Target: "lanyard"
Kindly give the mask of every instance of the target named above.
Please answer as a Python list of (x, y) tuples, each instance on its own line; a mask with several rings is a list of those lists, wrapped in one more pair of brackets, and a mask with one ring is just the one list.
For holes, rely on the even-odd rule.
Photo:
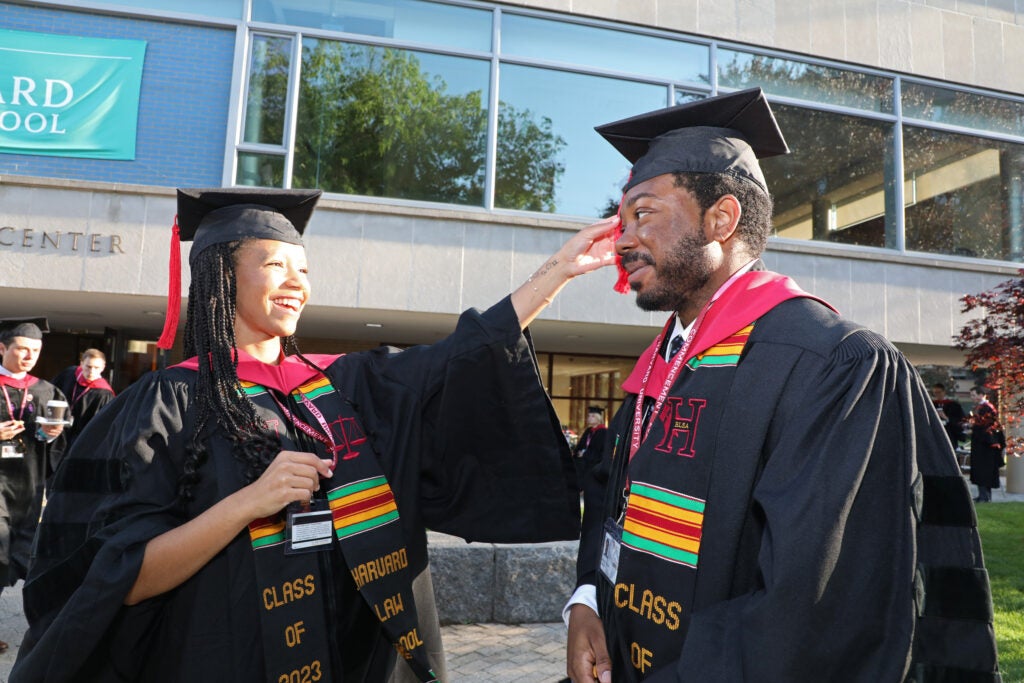
[(7, 409), (11, 419), (23, 420), (23, 417), (29, 392), (27, 386), (23, 391), (20, 408), (18, 415), (15, 417), (13, 405), (9, 397), (6, 386), (5, 385), (1, 387), (6, 401)]
[(645, 430), (642, 412), (647, 386), (660, 352), (661, 346), (669, 330), (674, 324), (672, 317), (659, 334), (654, 345), (655, 352), (651, 354), (650, 362), (642, 380), (641, 390), (635, 405), (629, 456), (630, 462), (639, 449), (641, 444), (649, 435), (654, 423), (682, 366), (692, 342), (711, 307), (729, 287), (733, 282), (746, 273), (749, 269), (741, 269), (727, 280), (716, 292), (701, 310), (685, 339), (683, 345), (673, 358), (671, 366), (651, 412)]
[(323, 415), (310, 399), (301, 392), (297, 392), (301, 401), (316, 419), (323, 431), (322, 433), (296, 416), (279, 400), (273, 390), (267, 390), (274, 401), (290, 422), (310, 437), (326, 445), (332, 454), (332, 470), (337, 466), (337, 453), (340, 448), (334, 440), (331, 430)]

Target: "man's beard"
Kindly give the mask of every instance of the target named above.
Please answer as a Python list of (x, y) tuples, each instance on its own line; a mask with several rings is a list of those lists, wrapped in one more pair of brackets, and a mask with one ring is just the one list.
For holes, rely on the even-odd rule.
[[(655, 285), (637, 294), (636, 305), (644, 311), (679, 311), (686, 308), (698, 291), (707, 284), (713, 274), (713, 266), (705, 248), (706, 244), (698, 234), (683, 234), (668, 257), (661, 263), (657, 265), (657, 280)], [(636, 255), (638, 259), (650, 264), (650, 260), (644, 256)]]

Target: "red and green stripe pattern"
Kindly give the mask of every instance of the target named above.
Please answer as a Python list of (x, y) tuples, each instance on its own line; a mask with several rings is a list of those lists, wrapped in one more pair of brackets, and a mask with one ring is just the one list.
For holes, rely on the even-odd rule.
[(280, 515), (268, 518), (261, 518), (251, 521), (248, 527), (251, 543), (254, 550), (272, 546), (284, 542), (285, 538), (285, 519)]
[(705, 366), (716, 367), (737, 365), (746, 343), (753, 329), (752, 323), (737, 332), (687, 361), (687, 367), (692, 370)]
[(327, 496), (332, 514), (336, 536), (340, 539), (370, 530), (398, 519), (398, 512), (393, 493), (384, 476), (377, 476), (352, 483), (329, 492)]
[(625, 546), (672, 562), (696, 568), (698, 562), (705, 504), (702, 500), (648, 484), (635, 481), (631, 484), (623, 530), (622, 542)]

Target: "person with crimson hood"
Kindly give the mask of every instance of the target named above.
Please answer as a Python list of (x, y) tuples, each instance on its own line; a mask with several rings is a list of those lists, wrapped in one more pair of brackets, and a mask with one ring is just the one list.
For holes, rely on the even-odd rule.
[(759, 257), (772, 230), (772, 199), (757, 159), (789, 152), (763, 92), (755, 87), (603, 125), (596, 129), (634, 164), (620, 207), (620, 288), (635, 291), (637, 306), (671, 314), (622, 387), (627, 396), (610, 426), (604, 456), (584, 486), (584, 520), (578, 558), (578, 587), (567, 606), (567, 672), (574, 683), (646, 681), (743, 682), (990, 682), (999, 681), (989, 588), (970, 494), (938, 416), (915, 369), (886, 339), (850, 321), (782, 275), (766, 271)]
[(98, 412), (102, 408), (113, 400), (115, 396), (114, 390), (102, 376), (106, 366), (106, 356), (100, 349), (90, 348), (82, 352), (79, 365), (67, 367), (54, 378), (52, 383), (60, 389), (68, 399), (72, 420), (66, 432), (67, 445), (69, 449), (79, 434)]
[[(614, 262), (611, 234), (618, 220), (604, 220), (573, 235), (524, 285), (486, 311), (467, 310), (450, 336), (432, 345), (335, 355), (300, 354), (294, 340), (297, 322), (312, 293), (302, 236), (320, 191), (237, 189), (178, 190), (178, 239), (192, 242), (184, 362), (143, 376), (95, 416), (58, 470), (37, 537), (36, 551), (24, 595), (29, 628), (11, 676), (17, 681), (269, 682), (296, 681), (381, 683), (394, 672), (419, 681), (445, 680), (444, 664), (427, 568), (426, 527), (475, 541), (524, 542), (575, 538), (579, 529), (579, 502), (570, 454), (539, 376), (527, 326), (569, 279)], [(177, 312), (176, 246), (173, 240), (170, 312)], [(169, 314), (160, 345), (172, 347), (177, 317)]]
[[(63, 455), (65, 440), (63, 434), (64, 424), (60, 422), (50, 423), (46, 420), (46, 403), (52, 400), (64, 400), (64, 395), (52, 384), (30, 374), (38, 361), (44, 332), (48, 331), (47, 321), (42, 318), (0, 320), (0, 392), (4, 396), (0, 405), (0, 589), (25, 578), (30, 556), (31, 545), (42, 505), (46, 483)], [(8, 650), (8, 644), (0, 640), (0, 653)]]

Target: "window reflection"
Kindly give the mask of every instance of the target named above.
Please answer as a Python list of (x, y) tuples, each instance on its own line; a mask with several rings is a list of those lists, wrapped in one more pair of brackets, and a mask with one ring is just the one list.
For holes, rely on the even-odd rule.
[(892, 124), (774, 104), (773, 110), (791, 151), (789, 155), (768, 158), (761, 161), (769, 188), (775, 199), (774, 227), (776, 236), (879, 247), (894, 245), (894, 228), (886, 216), (886, 207), (891, 204), (892, 190), (885, 171), (885, 158), (892, 148)]
[(291, 39), (256, 35), (253, 38), (249, 72), (249, 79), (242, 139), (246, 142), (284, 145), (284, 131), (291, 48)]
[(904, 130), (905, 169), (908, 206), (905, 213), (907, 250), (1012, 261), (1024, 261), (1024, 222), (1021, 215), (1024, 208), (1024, 146), (907, 126)]
[(893, 88), (891, 79), (793, 60), (726, 49), (719, 49), (718, 54), (719, 85), (739, 89), (760, 86), (768, 93), (784, 96), (877, 112), (891, 113), (893, 108)]
[(707, 46), (659, 37), (539, 18), (505, 13), (501, 22), (501, 51), (503, 55), (535, 58), (547, 61), (596, 67), (619, 72), (630, 72), (676, 81), (708, 83), (710, 51)]
[(241, 152), (238, 156), (238, 166), (236, 174), (236, 184), (242, 186), (253, 186), (279, 188), (283, 187), (285, 158), (280, 155), (264, 154)]
[(302, 51), (303, 78), (300, 89), (292, 186), (321, 188), (330, 192), (480, 205), (483, 197), (489, 62), (322, 40), (305, 39)]
[(935, 122), (1019, 135), (1024, 131), (1024, 103), (909, 82), (904, 82), (902, 88), (902, 103), (904, 116)]
[(471, 50), (490, 51), (491, 41), (492, 11), (414, 0), (254, 0), (252, 20), (297, 26), (451, 46)]
[[(538, 198), (543, 210), (581, 216), (602, 216), (611, 201), (617, 207), (629, 169), (629, 163), (593, 130), (594, 126), (667, 105), (667, 87), (517, 65), (503, 65), (501, 72), (501, 111), (528, 112), (533, 122), (540, 122), (549, 135), (542, 147), (558, 153), (549, 157), (561, 167), (561, 172), (554, 175), (554, 182), (539, 189), (543, 194)], [(516, 188), (517, 182), (508, 158), (498, 158), (495, 205), (499, 208), (529, 208), (509, 201), (518, 195), (508, 191), (509, 184)], [(499, 145), (508, 150), (508, 144), (499, 139)]]

